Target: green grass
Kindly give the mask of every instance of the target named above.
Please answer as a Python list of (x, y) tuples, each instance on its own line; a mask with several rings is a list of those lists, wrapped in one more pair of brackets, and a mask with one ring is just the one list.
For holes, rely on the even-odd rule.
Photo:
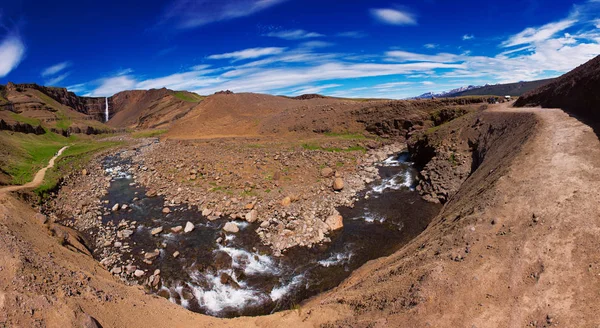
[(353, 146), (347, 148), (331, 147), (322, 147), (318, 145), (311, 143), (304, 143), (306, 144), (302, 144), (302, 148), (306, 150), (317, 151), (338, 152), (352, 152), (357, 151), (366, 152), (366, 148), (363, 148), (365, 147), (359, 145)]
[(175, 97), (181, 100), (189, 102), (198, 102), (202, 101), (205, 97), (196, 94), (191, 92), (181, 91), (176, 91), (174, 94)]
[(91, 140), (77, 142), (68, 147), (58, 159), (55, 165), (51, 170), (47, 171), (45, 178), (41, 185), (33, 191), (42, 198), (48, 195), (51, 191), (55, 190), (62, 176), (66, 175), (68, 172), (81, 170), (94, 154), (100, 151), (122, 145), (124, 142), (108, 141), (104, 141), (100, 142)]
[(23, 123), (29, 124), (35, 127), (36, 126), (40, 125), (41, 121), (39, 119), (22, 116), (22, 115), (14, 113), (11, 113), (9, 114), (11, 118), (18, 122)]
[(368, 138), (362, 134), (358, 133), (351, 133), (347, 132), (341, 133), (327, 132), (323, 134), (330, 137), (334, 137), (346, 140), (363, 140)]
[(76, 140), (75, 136), (67, 138), (53, 133), (47, 133), (43, 135), (23, 134), (18, 133), (6, 137), (11, 143), (15, 149), (11, 152), (6, 171), (12, 178), (12, 183), (19, 185), (26, 183), (32, 180), (34, 175), (38, 170), (47, 165), (49, 159), (53, 157), (60, 148)]
[(67, 129), (71, 126), (72, 122), (63, 112), (58, 112), (57, 115), (59, 119), (56, 123), (56, 127), (60, 129), (66, 130)]
[(165, 129), (160, 129), (158, 130), (149, 130), (136, 132), (132, 133), (132, 137), (135, 138), (148, 138), (157, 137), (164, 134), (169, 130)]
[(45, 94), (41, 92), (37, 92), (36, 95), (38, 97), (47, 105), (54, 109), (58, 111), (58, 108), (56, 107), (57, 103), (55, 100)]

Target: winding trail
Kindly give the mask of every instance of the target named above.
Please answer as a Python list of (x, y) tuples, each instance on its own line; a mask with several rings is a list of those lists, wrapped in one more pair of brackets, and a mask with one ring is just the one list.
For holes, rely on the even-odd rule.
[(70, 146), (65, 146), (59, 150), (55, 156), (50, 159), (48, 165), (37, 172), (32, 181), (23, 185), (11, 186), (0, 188), (0, 194), (17, 191), (19, 190), (28, 189), (34, 188), (39, 186), (43, 181), (47, 170), (53, 167), (55, 163), (55, 160)]

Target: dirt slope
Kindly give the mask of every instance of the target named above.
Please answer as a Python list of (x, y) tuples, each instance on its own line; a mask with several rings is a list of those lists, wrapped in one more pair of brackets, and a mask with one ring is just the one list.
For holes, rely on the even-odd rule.
[(553, 82), (530, 92), (524, 95), (517, 100), (515, 106), (519, 107), (530, 106), (541, 106), (547, 108), (562, 108), (569, 112), (585, 118), (597, 121), (600, 120), (600, 83), (600, 55), (560, 77)]
[(120, 92), (109, 98), (109, 105), (110, 119), (108, 123), (111, 126), (121, 128), (158, 128), (163, 127), (183, 116), (201, 102), (202, 98), (194, 93), (182, 91), (178, 92), (164, 88), (160, 89), (142, 90), (126, 91)]

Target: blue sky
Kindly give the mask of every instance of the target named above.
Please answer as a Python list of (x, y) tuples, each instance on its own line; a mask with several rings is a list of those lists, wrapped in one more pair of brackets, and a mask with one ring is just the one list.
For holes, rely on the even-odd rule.
[(430, 91), (438, 92), (461, 86), (521, 81), (557, 76), (600, 54), (600, 0), (568, 1), (471, 1), (421, 0), (417, 1), (251, 0), (91, 1), (39, 1), (13, 0), (0, 3), (0, 84), (29, 82), (66, 87), (80, 95), (109, 96), (121, 90), (159, 88), (164, 87), (207, 94), (226, 89), (236, 92), (257, 92), (291, 95), (318, 93), (334, 96), (404, 98)]

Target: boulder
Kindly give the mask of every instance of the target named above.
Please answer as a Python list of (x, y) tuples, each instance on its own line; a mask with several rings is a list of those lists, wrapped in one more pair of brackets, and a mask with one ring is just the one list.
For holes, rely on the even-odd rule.
[(139, 278), (140, 277), (144, 276), (145, 274), (146, 273), (142, 270), (136, 270), (134, 273), (135, 276)]
[(344, 182), (341, 177), (340, 179), (339, 177), (337, 178), (335, 178), (333, 182), (332, 187), (334, 191), (339, 191), (343, 190), (344, 186)]
[(334, 174), (334, 170), (328, 167), (324, 167), (326, 168), (321, 169), (320, 173), (322, 177), (326, 177), (327, 178), (332, 177)]
[(227, 222), (224, 226), (223, 229), (224, 231), (232, 233), (236, 233), (239, 232), (239, 228), (236, 223), (231, 222)]
[(184, 231), (186, 233), (192, 232), (193, 231), (195, 227), (194, 224), (188, 221), (186, 224)]
[(337, 213), (328, 217), (325, 222), (332, 232), (343, 228), (343, 217), (338, 213)]
[(245, 218), (247, 222), (252, 223), (256, 222), (258, 218), (258, 214), (257, 210), (253, 209), (245, 215)]
[(233, 261), (231, 257), (228, 253), (221, 251), (220, 251), (215, 254), (214, 261), (213, 266), (214, 264), (215, 269), (220, 270), (227, 270), (232, 268), (232, 265)]

